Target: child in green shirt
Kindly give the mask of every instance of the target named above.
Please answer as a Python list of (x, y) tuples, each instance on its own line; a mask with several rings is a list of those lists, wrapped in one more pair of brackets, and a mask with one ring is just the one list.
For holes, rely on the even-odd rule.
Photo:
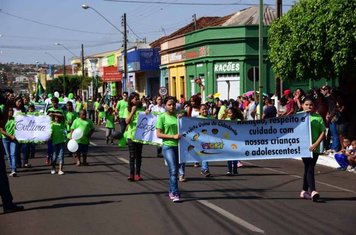
[(115, 118), (113, 112), (113, 108), (111, 107), (109, 107), (105, 114), (106, 123), (105, 126), (107, 128), (106, 131), (106, 144), (108, 144), (110, 138), (111, 144), (115, 144), (113, 142), (113, 137), (112, 135), (115, 130), (115, 125), (114, 120)]
[(315, 166), (319, 155), (321, 151), (320, 143), (324, 140), (326, 128), (322, 117), (317, 113), (315, 113), (314, 106), (314, 98), (307, 96), (302, 101), (302, 107), (304, 112), (310, 113), (311, 130), (312, 144), (308, 149), (313, 152), (313, 158), (301, 158), (304, 164), (304, 168), (303, 185), (300, 195), (301, 198), (310, 199), (310, 198), (315, 202), (319, 200), (320, 194), (316, 191), (315, 182)]
[(66, 140), (66, 128), (64, 122), (64, 117), (62, 114), (58, 113), (53, 113), (53, 116), (54, 120), (51, 124), (51, 128), (52, 132), (51, 134), (52, 150), (52, 157), (51, 166), (52, 164), (51, 174), (55, 174), (56, 172), (55, 168), (57, 160), (58, 160), (59, 166), (58, 175), (62, 175), (64, 174), (63, 170), (64, 158), (64, 152)]
[[(77, 162), (76, 163), (77, 166), (84, 165), (88, 165), (87, 161), (87, 157), (88, 147), (90, 142), (90, 138), (94, 132), (95, 128), (93, 122), (89, 119), (87, 118), (87, 114), (86, 110), (81, 110), (79, 113), (79, 118), (75, 119), (71, 127), (71, 137), (69, 138), (72, 138), (73, 131), (78, 128), (82, 130), (83, 131), (83, 135), (80, 139), (76, 140), (78, 144), (79, 147), (76, 153)], [(83, 158), (83, 162), (81, 162), (81, 157)]]

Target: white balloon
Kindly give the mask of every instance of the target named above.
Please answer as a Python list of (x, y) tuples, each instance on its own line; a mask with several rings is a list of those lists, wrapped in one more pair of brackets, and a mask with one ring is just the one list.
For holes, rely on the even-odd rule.
[(72, 134), (72, 138), (75, 140), (77, 140), (83, 137), (83, 132), (80, 128), (76, 128), (73, 132)]
[(55, 97), (59, 98), (59, 94), (60, 95), (58, 91), (55, 91), (54, 94)]
[(68, 142), (67, 147), (69, 151), (74, 153), (75, 152), (78, 150), (78, 146), (79, 147), (77, 142), (75, 141), (77, 140), (72, 139)]

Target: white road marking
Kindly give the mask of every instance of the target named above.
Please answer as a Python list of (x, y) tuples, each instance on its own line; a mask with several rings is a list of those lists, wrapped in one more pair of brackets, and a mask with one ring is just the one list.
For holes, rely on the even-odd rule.
[[(356, 194), (356, 191), (351, 190), (341, 187), (327, 183), (319, 181), (316, 180), (316, 183), (324, 185), (338, 190), (347, 192)], [(262, 167), (262, 168), (273, 172), (285, 174), (293, 177), (301, 179), (302, 177), (298, 175), (292, 175), (286, 172), (270, 168), (266, 167)], [(253, 165), (252, 163), (246, 162), (245, 161), (243, 162), (247, 164), (245, 165)]]
[(227, 218), (236, 223), (246, 228), (251, 231), (261, 233), (265, 233), (264, 230), (261, 229), (236, 216), (225, 210), (206, 200), (199, 200), (196, 202), (198, 202), (207, 207), (213, 210)]
[(90, 141), (90, 144), (94, 146), (97, 146), (97, 144), (93, 142)]
[(129, 164), (129, 161), (127, 159), (120, 157), (118, 159), (127, 164)]

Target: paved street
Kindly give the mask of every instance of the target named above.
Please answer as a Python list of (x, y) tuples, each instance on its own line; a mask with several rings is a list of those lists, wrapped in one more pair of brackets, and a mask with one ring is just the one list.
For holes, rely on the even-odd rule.
[(276, 160), (244, 161), (245, 166), (239, 170), (239, 176), (225, 176), (226, 168), (225, 163), (211, 163), (212, 178), (203, 178), (200, 174), (200, 170), (191, 166), (186, 168), (188, 181), (180, 184), (183, 201), (179, 203), (173, 203), (167, 198), (168, 184), (168, 174), (162, 158), (155, 157), (155, 148), (151, 146), (144, 146), (143, 173), (144, 182), (128, 182), (128, 151), (105, 143), (103, 129), (98, 128), (92, 139), (89, 154), (89, 166), (76, 167), (73, 159), (67, 157), (64, 170), (66, 174), (62, 176), (50, 174), (50, 167), (44, 164), (45, 145), (41, 145), (36, 156), (32, 161), (33, 169), (20, 169), (18, 178), (9, 178), (15, 201), (25, 206), (25, 211), (11, 214), (0, 215), (0, 234), (141, 234), (262, 234), (355, 234), (356, 184), (355, 185), (356, 174), (341, 172), (322, 166), (317, 166), (317, 188), (321, 195), (321, 202), (316, 203), (298, 198), (302, 183), (303, 163), (298, 160)]

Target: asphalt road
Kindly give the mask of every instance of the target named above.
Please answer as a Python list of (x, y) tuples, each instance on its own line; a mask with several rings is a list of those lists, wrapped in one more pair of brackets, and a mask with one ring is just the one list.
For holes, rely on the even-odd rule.
[(356, 217), (355, 211), (356, 207), (356, 173), (340, 172), (328, 167), (317, 166), (317, 188), (321, 195), (321, 201), (314, 204), (311, 200), (299, 199), (302, 182), (303, 163), (298, 160), (274, 160), (244, 161), (244, 167), (239, 169), (239, 175), (230, 177), (225, 175), (226, 167), (224, 162), (211, 164), (212, 177), (206, 179), (200, 175), (200, 169), (188, 166), (186, 170), (188, 182), (179, 184), (183, 200), (179, 203), (174, 203), (168, 199), (168, 172), (162, 158), (157, 158), (154, 146), (144, 146), (142, 174), (144, 181), (138, 182), (128, 182), (128, 149), (120, 149), (116, 146), (106, 145), (104, 139), (104, 131), (99, 127), (93, 137), (89, 152), (89, 166), (75, 167), (73, 158), (67, 157), (63, 176), (50, 174), (50, 167), (44, 164), (46, 145), (39, 145), (35, 160), (31, 159), (32, 169), (19, 169), (19, 177), (9, 178), (15, 201), (25, 206), (25, 211), (9, 214), (0, 214), (0, 234), (128, 234), (132, 235), (175, 234), (345, 234), (356, 234), (354, 224)]

